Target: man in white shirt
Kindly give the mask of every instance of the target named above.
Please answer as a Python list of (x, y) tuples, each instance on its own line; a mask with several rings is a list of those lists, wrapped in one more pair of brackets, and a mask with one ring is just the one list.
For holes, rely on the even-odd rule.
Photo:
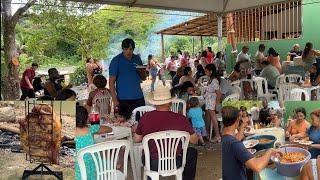
[(249, 48), (248, 46), (243, 46), (242, 50), (237, 56), (236, 62), (249, 60), (250, 62), (250, 58), (248, 54)]
[(262, 69), (261, 65), (261, 61), (262, 62), (266, 60), (268, 59), (264, 56), (265, 46), (264, 44), (260, 44), (259, 47), (259, 48), (255, 55), (255, 71), (256, 75), (259, 75)]

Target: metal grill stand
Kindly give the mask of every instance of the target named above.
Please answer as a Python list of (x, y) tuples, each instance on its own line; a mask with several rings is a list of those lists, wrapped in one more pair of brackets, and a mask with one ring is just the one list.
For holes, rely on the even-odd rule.
[[(32, 170), (24, 170), (22, 178), (22, 180), (24, 180), (28, 179), (29, 176), (34, 175), (51, 175), (55, 177), (59, 180), (63, 180), (63, 173), (60, 171), (53, 171), (45, 164), (44, 163), (42, 158), (40, 161), (40, 163), (37, 167)], [(37, 159), (32, 158), (37, 156), (31, 154), (31, 149), (38, 149), (35, 147), (31, 148), (30, 139), (32, 132), (31, 132), (29, 127), (30, 125), (30, 114), (34, 114), (34, 112), (30, 112), (30, 103), (34, 108), (36, 105), (36, 101), (31, 102), (29, 101), (25, 101), (25, 112), (27, 116), (28, 128), (28, 135), (29, 149), (29, 153), (26, 154), (26, 160), (28, 160), (28, 154), (30, 163), (38, 161), (37, 160)], [(53, 141), (53, 119), (54, 103), (55, 102), (51, 101), (52, 112), (48, 115), (52, 115), (51, 124), (50, 124), (52, 129), (51, 130), (51, 141)], [(60, 104), (60, 121), (61, 119), (61, 102)], [(52, 163), (50, 160), (49, 162), (50, 166)], [(40, 112), (39, 117), (41, 114)]]
[[(38, 165), (35, 169), (31, 170), (24, 170), (22, 180), (26, 180), (30, 175), (51, 175), (56, 177), (57, 179), (62, 180), (63, 180), (63, 173), (60, 171), (53, 171), (48, 167), (44, 164), (42, 163)], [(43, 170), (46, 169), (46, 171)]]

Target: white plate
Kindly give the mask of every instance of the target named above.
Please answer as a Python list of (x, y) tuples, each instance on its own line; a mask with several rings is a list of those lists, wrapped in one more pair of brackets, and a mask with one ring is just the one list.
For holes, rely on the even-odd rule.
[(294, 139), (293, 142), (296, 143), (300, 143), (301, 140), (299, 139)]
[(252, 140), (247, 140), (243, 141), (244, 146), (248, 149), (251, 148), (255, 147), (258, 143), (259, 145), (259, 140), (251, 139)]
[(247, 149), (251, 154), (255, 154), (256, 153), (256, 149)]
[(309, 145), (313, 144), (313, 141), (304, 141), (302, 140), (298, 143), (304, 145)]

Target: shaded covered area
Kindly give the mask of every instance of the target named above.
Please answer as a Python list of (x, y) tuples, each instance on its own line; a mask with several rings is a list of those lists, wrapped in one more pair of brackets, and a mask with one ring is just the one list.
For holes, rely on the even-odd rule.
[[(170, 35), (176, 35), (197, 36), (218, 36), (218, 19), (216, 14), (211, 13), (185, 22), (179, 24), (156, 32), (157, 34)], [(226, 21), (223, 21), (222, 28), (223, 36), (227, 36), (227, 32)]]
[(262, 1), (252, 0), (240, 0), (242, 1), (236, 0), (196, 0), (196, 4), (194, 0), (174, 0), (176, 1), (168, 0), (124, 0), (118, 1), (120, 0), (93, 0), (95, 1), (89, 0), (73, 0), (71, 1), (83, 2), (98, 3), (115, 5), (119, 5), (133, 7), (151, 8), (171, 10), (190, 11), (207, 13), (210, 12), (228, 12), (251, 7), (255, 7), (280, 2), (284, 2), (284, 0), (266, 0)]

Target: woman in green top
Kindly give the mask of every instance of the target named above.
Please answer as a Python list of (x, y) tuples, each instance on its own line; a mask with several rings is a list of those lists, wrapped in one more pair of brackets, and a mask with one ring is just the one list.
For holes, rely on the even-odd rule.
[(309, 70), (311, 66), (315, 61), (316, 58), (320, 56), (320, 51), (316, 50), (313, 49), (313, 44), (311, 42), (307, 42), (304, 50), (302, 54), (302, 59), (305, 63), (305, 69), (308, 70)]
[[(91, 128), (87, 127), (88, 119), (88, 113), (86, 109), (82, 106), (77, 106), (76, 109), (76, 135), (75, 139), (76, 147), (76, 154), (78, 155), (79, 150), (86, 147), (94, 144), (93, 134), (99, 131), (99, 125), (95, 125), (90, 127)], [(96, 178), (96, 174), (95, 165), (93, 160), (90, 154), (85, 154), (84, 157), (84, 161), (86, 165), (86, 169), (87, 177), (88, 180), (95, 180)], [(76, 157), (76, 180), (81, 180), (81, 175), (79, 165)]]

